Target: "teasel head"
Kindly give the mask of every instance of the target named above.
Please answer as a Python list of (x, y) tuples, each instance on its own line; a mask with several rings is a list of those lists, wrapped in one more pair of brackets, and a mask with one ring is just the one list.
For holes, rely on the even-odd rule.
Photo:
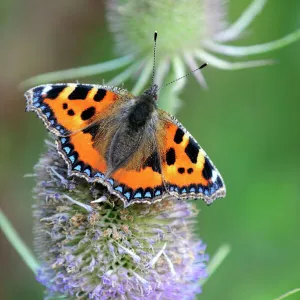
[(67, 167), (52, 143), (47, 142), (47, 152), (41, 158), (35, 168), (37, 182), (34, 191), (36, 202), (34, 209), (35, 226), (34, 231), (36, 253), (40, 264), (36, 279), (46, 287), (48, 300), (59, 297), (71, 299), (193, 299), (201, 290), (201, 282), (206, 276), (206, 263), (208, 259), (203, 242), (197, 238), (194, 232), (198, 212), (192, 203), (172, 198), (165, 199), (152, 205), (144, 204), (135, 204), (125, 208), (123, 203), (116, 197), (108, 193), (105, 187), (100, 184), (91, 184), (80, 178), (67, 176)]
[[(230, 43), (241, 38), (246, 42), (245, 33), (257, 15), (261, 13), (267, 0), (253, 0), (234, 23), (229, 24), (227, 16), (228, 1), (222, 0), (195, 0), (171, 1), (154, 0), (150, 1), (142, 0), (111, 0), (107, 2), (106, 17), (115, 42), (113, 47), (118, 58), (98, 64), (38, 75), (23, 82), (23, 86), (28, 87), (40, 83), (48, 83), (52, 81), (75, 79), (119, 69), (119, 74), (105, 83), (109, 85), (119, 86), (131, 78), (134, 83), (133, 87), (128, 89), (135, 95), (141, 94), (151, 83), (153, 60), (153, 32), (157, 31), (159, 36), (157, 44), (157, 68), (154, 82), (160, 87), (164, 84), (181, 77), (205, 63), (211, 68), (230, 70), (244, 69), (272, 64), (272, 60), (239, 60), (243, 58), (269, 52), (299, 40), (300, 36), (300, 29), (282, 38), (266, 43), (247, 46), (235, 46)], [(161, 107), (174, 115), (180, 105), (179, 95), (182, 91), (188, 78), (184, 78), (165, 88), (160, 90), (159, 101)], [(207, 84), (203, 75), (204, 71), (197, 71), (192, 74), (202, 87), (206, 88)]]

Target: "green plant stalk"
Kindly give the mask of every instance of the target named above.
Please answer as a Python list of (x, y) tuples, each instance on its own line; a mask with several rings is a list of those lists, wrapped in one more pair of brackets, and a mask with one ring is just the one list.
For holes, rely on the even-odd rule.
[(34, 274), (36, 274), (39, 267), (39, 265), (32, 252), (31, 251), (22, 240), (10, 222), (1, 210), (0, 211), (0, 226), (3, 232), (9, 241), (18, 253), (28, 267), (32, 270)]
[(217, 251), (211, 259), (207, 267), (208, 277), (201, 281), (202, 285), (211, 277), (223, 262), (225, 259), (229, 254), (231, 250), (231, 247), (227, 244), (223, 244)]
[(286, 298), (296, 293), (300, 292), (300, 288), (296, 288), (296, 289), (290, 291), (286, 293), (275, 299), (273, 300), (281, 300)]

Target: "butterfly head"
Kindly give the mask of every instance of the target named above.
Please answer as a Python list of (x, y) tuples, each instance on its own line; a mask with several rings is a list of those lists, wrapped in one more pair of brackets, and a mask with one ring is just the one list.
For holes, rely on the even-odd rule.
[(157, 94), (158, 88), (157, 84), (153, 84), (150, 88), (144, 91), (143, 96), (148, 96), (152, 97), (154, 101), (157, 101), (157, 97), (158, 99)]

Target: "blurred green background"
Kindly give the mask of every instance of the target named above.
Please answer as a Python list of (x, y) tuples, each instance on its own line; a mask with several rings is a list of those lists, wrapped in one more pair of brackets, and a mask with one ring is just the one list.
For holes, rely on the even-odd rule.
[[(262, 300), (273, 299), (287, 291), (300, 286), (300, 121), (299, 117), (300, 109), (300, 42), (258, 58), (275, 58), (277, 63), (272, 66), (238, 71), (223, 71), (209, 67), (204, 71), (210, 90), (204, 91), (191, 75), (188, 84), (181, 96), (183, 104), (177, 116), (204, 148), (221, 171), (227, 185), (228, 196), (209, 207), (199, 202), (200, 211), (198, 233), (208, 245), (207, 251), (212, 255), (222, 243), (229, 243), (233, 249), (230, 255), (207, 283), (199, 299), (208, 300), (222, 299), (227, 300)], [(44, 150), (44, 140), (47, 136), (46, 130), (34, 114), (24, 114), (25, 104), (22, 90), (18, 89), (18, 84), (29, 77), (44, 72), (100, 62), (114, 58), (112, 40), (105, 19), (103, 2), (71, 0), (57, 1), (16, 1), (0, 0), (0, 41), (1, 141), (1, 207), (27, 244), (32, 245), (32, 206), (34, 202), (30, 193), (35, 183), (32, 178), (23, 178), (24, 174), (31, 172), (40, 155)], [(300, 0), (271, 0), (237, 45), (247, 45), (271, 41), (292, 32), (300, 27)], [(42, 299), (43, 289), (1, 232), (0, 299)], [(229, 7), (228, 21), (234, 21), (251, 1), (247, 0), (231, 0)], [(91, 78), (79, 79), (83, 82), (102, 83), (103, 75)], [(159, 43), (166, 43), (168, 38), (160, 35)], [(289, 299), (300, 299), (299, 293)]]

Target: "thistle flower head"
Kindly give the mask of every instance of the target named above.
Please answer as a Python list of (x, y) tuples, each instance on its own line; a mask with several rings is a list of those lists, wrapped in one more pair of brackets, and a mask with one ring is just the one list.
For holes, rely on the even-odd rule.
[[(123, 55), (133, 54), (136, 58), (135, 64), (137, 69), (135, 70), (143, 69), (142, 79), (140, 81), (145, 83), (149, 80), (151, 73), (151, 63), (153, 59), (153, 40), (150, 38), (155, 29), (159, 34), (163, 38), (158, 42), (157, 53), (157, 64), (159, 69), (155, 80), (160, 87), (168, 74), (171, 80), (182, 76), (186, 73), (186, 63), (190, 70), (196, 69), (200, 64), (200, 62), (196, 62), (195, 55), (198, 49), (203, 48), (203, 42), (207, 39), (211, 38), (225, 26), (225, 6), (222, 0), (215, 0), (163, 1), (158, 0), (150, 1), (143, 0), (139, 1), (134, 0), (130, 1), (113, 0), (108, 2), (108, 8), (107, 17), (110, 29), (113, 33), (115, 38), (115, 47), (118, 54)], [(199, 72), (194, 74), (201, 84), (206, 86), (203, 75)], [(136, 84), (132, 92), (139, 93), (145, 87), (141, 84)], [(179, 81), (177, 86), (173, 88), (173, 92), (181, 88), (185, 84)]]
[[(157, 68), (154, 82), (160, 87), (165, 83), (184, 76), (190, 71), (194, 70), (204, 63), (208, 63), (212, 67), (227, 70), (234, 70), (260, 66), (273, 63), (269, 60), (231, 61), (226, 57), (239, 58), (269, 52), (287, 45), (300, 39), (300, 29), (275, 41), (248, 46), (237, 46), (229, 44), (244, 35), (244, 34), (255, 18), (262, 10), (267, 0), (253, 0), (236, 21), (232, 24), (227, 23), (227, 7), (230, 1), (220, 0), (184, 0), (180, 1), (170, 0), (154, 0), (150, 1), (142, 0), (109, 0), (107, 4), (107, 10), (106, 14), (110, 30), (115, 40), (114, 47), (120, 58), (98, 64), (38, 75), (23, 82), (23, 86), (30, 86), (51, 81), (57, 81), (69, 79), (77, 79), (118, 69), (122, 70), (106, 84), (116, 86), (120, 85), (132, 77), (135, 83), (131, 91), (135, 96), (141, 94), (150, 84), (153, 62), (153, 32), (158, 30), (159, 36), (157, 47)], [(185, 86), (186, 78), (176, 82), (167, 88), (160, 91), (159, 99), (161, 107), (174, 115), (180, 103), (179, 94)], [(192, 72), (196, 79), (203, 87), (207, 87), (202, 71)]]
[(208, 10), (208, 6), (214, 6), (218, 10), (219, 0), (207, 1), (200, 0), (178, 1), (148, 1), (144, 0), (140, 1), (125, 1), (116, 0), (112, 1), (108, 1), (108, 19), (111, 31), (114, 33), (116, 48), (119, 54), (123, 55), (133, 53), (138, 53), (149, 54), (152, 59), (151, 51), (153, 44), (150, 38), (155, 29), (163, 39), (159, 42), (159, 46), (157, 50), (158, 56), (158, 61), (166, 60), (175, 55), (180, 55), (185, 52), (197, 49), (202, 40), (211, 34), (215, 29), (220, 27), (220, 23), (223, 23), (223, 14), (213, 14), (214, 24), (208, 20), (211, 16), (205, 14)]
[[(276, 41), (266, 44), (243, 47), (232, 46), (223, 44), (239, 38), (264, 6), (267, 0), (254, 0), (248, 8), (234, 24), (227, 26), (227, 1), (221, 0), (203, 0), (163, 1), (159, 0), (147, 1), (130, 0), (130, 1), (114, 0), (108, 2), (108, 21), (115, 38), (116, 51), (123, 55), (134, 54), (137, 70), (143, 69), (141, 82), (147, 82), (151, 74), (152, 50), (150, 36), (155, 29), (163, 39), (159, 41), (157, 49), (159, 70), (155, 82), (160, 86), (168, 74), (173, 79), (180, 77), (186, 73), (186, 66), (192, 71), (204, 62), (218, 68), (231, 70), (258, 66), (269, 64), (269, 60), (239, 62), (233, 63), (217, 57), (212, 52), (223, 55), (234, 56), (244, 56), (266, 52), (285, 45), (284, 39), (290, 38), (289, 42), (300, 38), (300, 32), (285, 38), (281, 41)], [(193, 73), (200, 84), (206, 88), (206, 82), (200, 70)], [(184, 83), (179, 82), (172, 92), (182, 89)], [(133, 92), (140, 92), (141, 84), (136, 84)]]
[(117, 198), (106, 194), (105, 188), (100, 183), (92, 186), (83, 179), (77, 178), (68, 178), (65, 163), (58, 155), (54, 146), (48, 142), (48, 151), (36, 165), (37, 185), (35, 189), (36, 203), (34, 208), (35, 226), (35, 248), (41, 263), (37, 278), (47, 289), (48, 296), (58, 295), (70, 298), (94, 299), (193, 299), (201, 290), (200, 280), (206, 276), (206, 262), (208, 258), (205, 252), (205, 245), (193, 234), (193, 225), (197, 212), (192, 204), (172, 198), (166, 199), (153, 205), (134, 205), (124, 208)]

